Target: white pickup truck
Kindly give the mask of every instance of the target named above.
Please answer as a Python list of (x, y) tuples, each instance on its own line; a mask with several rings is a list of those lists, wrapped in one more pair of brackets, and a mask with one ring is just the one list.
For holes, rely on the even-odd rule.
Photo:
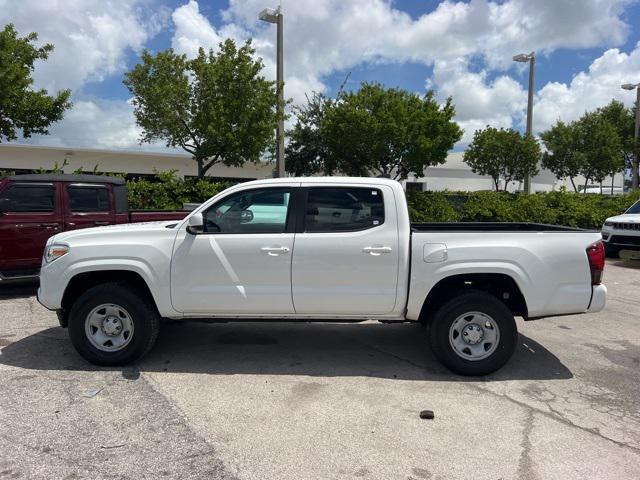
[(254, 181), (233, 186), (201, 205), (184, 220), (94, 228), (57, 234), (49, 239), (43, 257), (38, 298), (45, 307), (57, 311), (61, 326), (68, 327), (71, 341), (80, 354), (90, 362), (102, 365), (122, 365), (139, 359), (152, 348), (157, 336), (161, 319), (237, 319), (381, 321), (420, 321), (428, 325), (428, 340), (436, 356), (453, 371), (468, 375), (485, 375), (503, 366), (511, 356), (517, 343), (516, 315), (528, 320), (542, 317), (600, 311), (605, 306), (606, 288), (601, 282), (605, 255), (600, 233), (547, 225), (521, 224), (411, 224), (403, 190), (399, 182), (383, 179), (334, 177), (330, 178), (291, 178)]

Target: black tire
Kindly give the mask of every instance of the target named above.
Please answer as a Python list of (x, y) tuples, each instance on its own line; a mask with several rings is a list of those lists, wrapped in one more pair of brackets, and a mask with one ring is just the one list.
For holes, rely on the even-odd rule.
[[(505, 305), (495, 297), (482, 291), (469, 291), (450, 300), (438, 309), (433, 318), (429, 335), (429, 340), (432, 350), (437, 358), (448, 368), (456, 373), (467, 376), (487, 375), (501, 368), (512, 356), (516, 348), (518, 335), (516, 324), (513, 315)], [(488, 357), (477, 360), (469, 360), (461, 357), (452, 347), (449, 336), (452, 325), (458, 318), (469, 312), (478, 312), (491, 317), (498, 327), (499, 339), (494, 351)]]
[[(121, 283), (111, 282), (96, 286), (88, 290), (75, 301), (69, 313), (69, 334), (72, 344), (80, 355), (92, 364), (103, 366), (122, 366), (136, 361), (143, 357), (153, 346), (158, 336), (160, 319), (156, 309), (148, 295), (133, 286)], [(88, 316), (94, 309), (103, 304), (115, 304), (121, 306), (129, 313), (133, 326), (133, 332), (130, 342), (120, 350), (112, 352), (107, 352), (97, 349), (88, 338), (85, 328), (85, 322)]]

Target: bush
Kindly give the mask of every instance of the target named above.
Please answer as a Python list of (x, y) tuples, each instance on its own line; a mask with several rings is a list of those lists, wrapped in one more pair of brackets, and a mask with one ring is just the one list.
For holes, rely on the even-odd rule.
[[(582, 194), (562, 190), (553, 192), (530, 194), (480, 191), (455, 193), (447, 192), (415, 192), (406, 194), (411, 221), (419, 223), (434, 222), (526, 222), (552, 224), (591, 229), (599, 229), (606, 218), (619, 214), (622, 208), (627, 208), (640, 198), (640, 191), (618, 196), (607, 196), (596, 194)], [(210, 181), (205, 179), (184, 179), (177, 176), (175, 171), (156, 173), (156, 179), (136, 179), (127, 182), (129, 193), (129, 204), (132, 209), (182, 209), (184, 203), (201, 203), (228, 187), (230, 184)]]
[(447, 194), (440, 192), (416, 192), (407, 194), (407, 200), (410, 216), (413, 222), (454, 222), (459, 220), (460, 216), (448, 200)]
[(176, 171), (156, 172), (156, 178), (149, 180), (144, 178), (127, 181), (129, 205), (131, 209), (158, 209), (181, 210), (184, 203), (200, 203), (208, 199), (229, 186), (227, 183), (214, 182), (204, 179), (184, 179), (177, 176)]
[[(449, 194), (437, 192), (424, 192), (408, 194), (409, 209), (412, 222), (462, 221), (467, 222), (526, 222), (562, 225), (590, 229), (599, 229), (606, 218), (619, 214), (622, 208), (627, 208), (640, 198), (640, 191), (618, 196), (605, 196), (597, 194), (580, 194), (562, 190), (553, 192), (530, 194), (495, 192), (473, 192), (464, 194)], [(465, 195), (467, 200), (460, 201)]]

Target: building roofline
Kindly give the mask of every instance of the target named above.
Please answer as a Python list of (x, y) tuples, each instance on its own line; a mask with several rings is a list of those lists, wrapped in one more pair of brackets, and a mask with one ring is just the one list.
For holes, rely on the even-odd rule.
[(171, 158), (191, 159), (191, 155), (180, 153), (176, 153), (149, 151), (144, 151), (120, 149), (102, 149), (79, 147), (67, 147), (25, 144), (21, 143), (0, 143), (0, 148), (14, 148), (27, 149), (50, 150), (73, 153), (74, 152), (99, 153), (104, 154), (121, 154), (143, 156), (157, 156)]

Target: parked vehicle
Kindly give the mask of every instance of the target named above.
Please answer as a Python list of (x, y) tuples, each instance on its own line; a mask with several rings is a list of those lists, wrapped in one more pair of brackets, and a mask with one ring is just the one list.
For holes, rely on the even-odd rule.
[(92, 175), (35, 174), (10, 176), (0, 181), (0, 281), (37, 277), (46, 240), (53, 235), (65, 231), (91, 227), (125, 223), (183, 219), (189, 212), (159, 211), (128, 211), (126, 184), (122, 178)]
[(389, 179), (337, 178), (291, 178), (254, 181), (231, 187), (203, 204), (182, 221), (93, 229), (57, 234), (48, 241), (42, 265), (39, 301), (47, 308), (57, 311), (61, 325), (68, 328), (72, 344), (85, 359), (98, 365), (122, 365), (137, 360), (150, 350), (158, 336), (160, 318), (205, 319), (342, 320), (420, 321), (429, 325), (429, 341), (436, 355), (447, 367), (461, 374), (482, 375), (498, 369), (512, 356), (517, 342), (516, 315), (528, 320), (554, 315), (596, 312), (605, 306), (606, 287), (601, 284), (605, 254), (599, 233), (555, 226), (528, 224), (411, 224), (402, 185)]
[(615, 195), (621, 195), (625, 194), (623, 186), (601, 185), (587, 185), (587, 187), (582, 186), (578, 186), (580, 193), (595, 194), (606, 195), (610, 196)]
[(605, 221), (602, 228), (602, 235), (607, 256), (617, 258), (622, 250), (626, 251), (628, 257), (633, 258), (640, 259), (640, 201), (638, 201), (620, 215), (608, 218)]

